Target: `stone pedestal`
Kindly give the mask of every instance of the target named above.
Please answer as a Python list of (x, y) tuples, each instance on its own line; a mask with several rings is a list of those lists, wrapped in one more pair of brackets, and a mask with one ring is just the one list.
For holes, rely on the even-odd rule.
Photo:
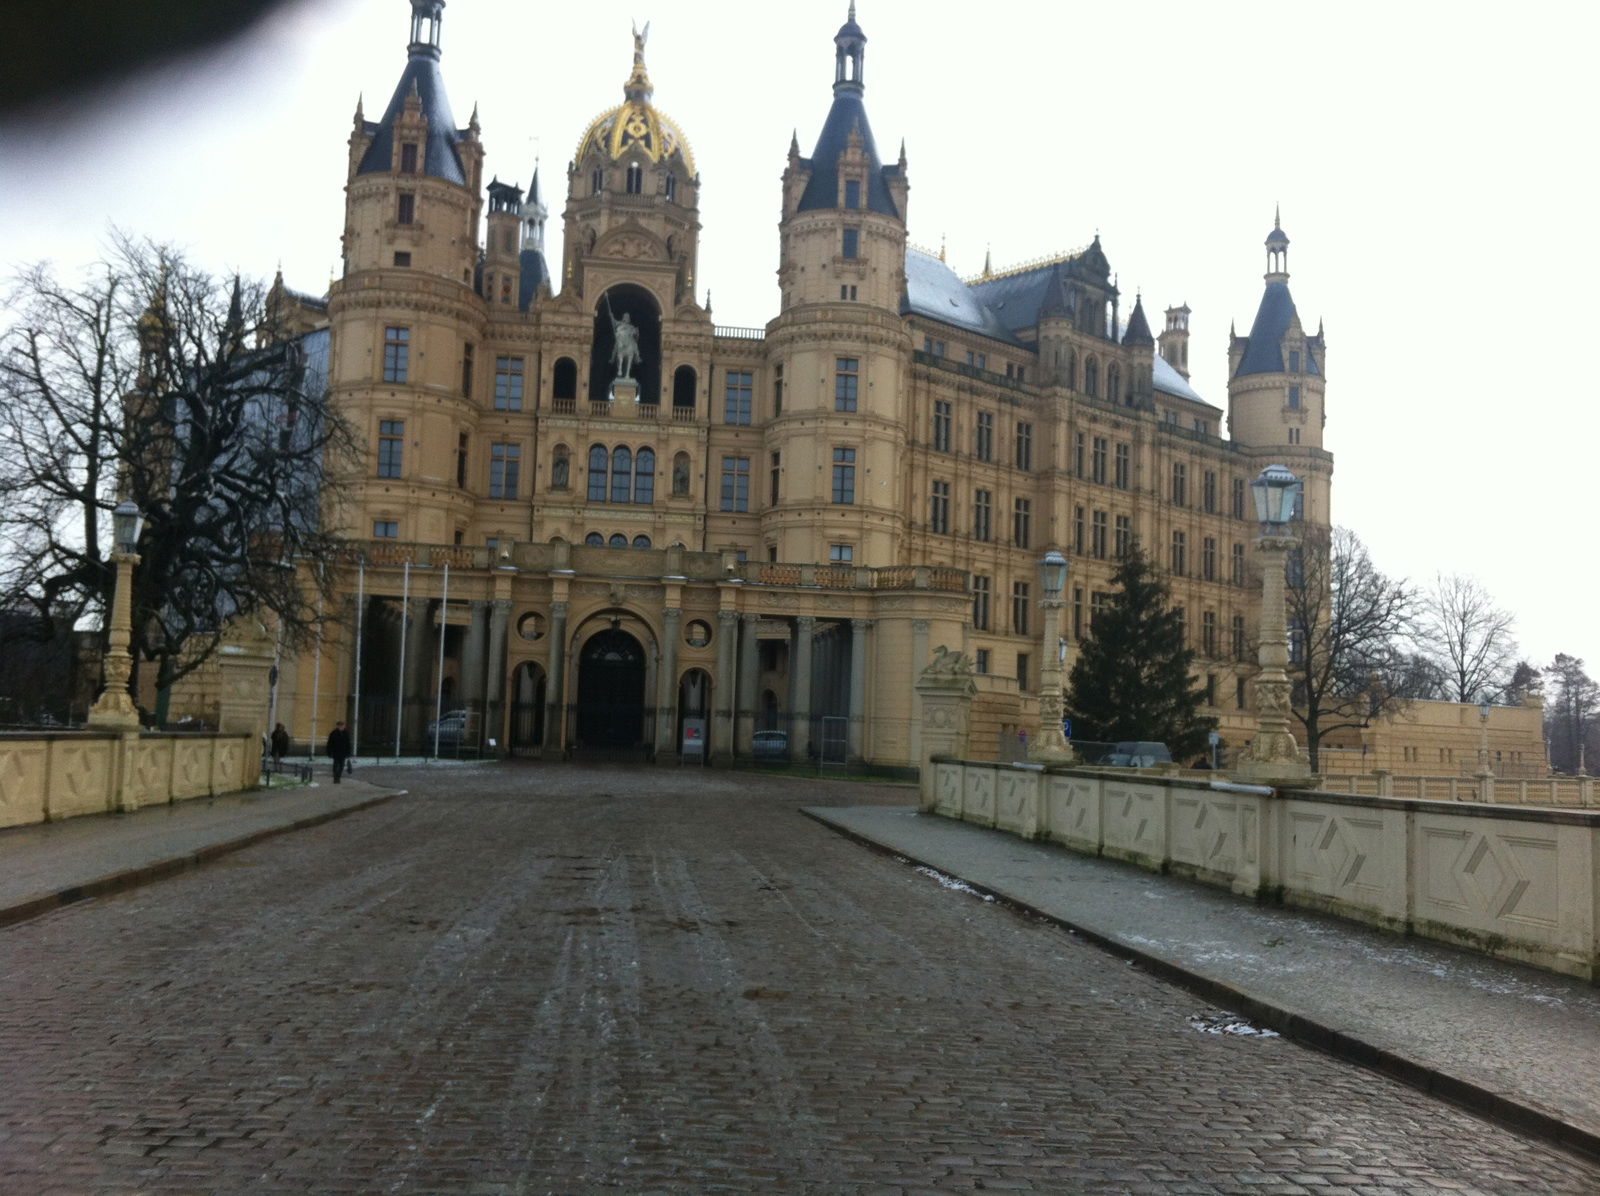
[(258, 738), (267, 733), (271, 699), (271, 674), (274, 662), (274, 639), (253, 619), (244, 624), (236, 624), (227, 634), (217, 653), (220, 687), (218, 727), (219, 732), (249, 734)]
[(631, 378), (618, 378), (612, 384), (610, 390), (610, 396), (613, 402), (637, 402), (640, 391), (637, 381)]
[(933, 771), (928, 762), (935, 756), (963, 757), (967, 749), (971, 705), (976, 686), (973, 680), (973, 664), (966, 655), (941, 646), (935, 649), (933, 658), (920, 675), (915, 686), (921, 708), (920, 727), (921, 755), (918, 761), (920, 776), (920, 805), (924, 811), (934, 809)]

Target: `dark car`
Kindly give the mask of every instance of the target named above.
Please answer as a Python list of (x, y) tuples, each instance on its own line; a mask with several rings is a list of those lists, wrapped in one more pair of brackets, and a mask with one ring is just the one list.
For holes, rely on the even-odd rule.
[(787, 733), (782, 731), (759, 731), (754, 734), (752, 742), (752, 758), (759, 760), (787, 760), (789, 755), (789, 746)]
[(1123, 741), (1116, 744), (1115, 748), (1103, 762), (1110, 766), (1144, 768), (1173, 762), (1170, 752), (1166, 744), (1150, 741)]

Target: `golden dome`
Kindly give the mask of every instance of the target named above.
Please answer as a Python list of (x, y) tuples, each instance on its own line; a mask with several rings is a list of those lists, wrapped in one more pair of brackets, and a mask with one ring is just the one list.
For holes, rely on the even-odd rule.
[(581, 162), (593, 146), (613, 161), (632, 151), (640, 151), (653, 162), (664, 162), (680, 154), (690, 175), (696, 174), (693, 159), (687, 140), (675, 122), (652, 106), (653, 89), (645, 66), (643, 52), (649, 29), (648, 23), (642, 34), (635, 28), (633, 70), (624, 86), (625, 103), (602, 114), (593, 121), (580, 141), (575, 160)]

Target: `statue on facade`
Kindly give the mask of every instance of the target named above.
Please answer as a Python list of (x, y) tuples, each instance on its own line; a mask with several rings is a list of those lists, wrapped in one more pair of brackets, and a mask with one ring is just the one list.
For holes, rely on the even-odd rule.
[(615, 379), (620, 380), (633, 380), (633, 368), (639, 357), (639, 327), (632, 322), (630, 313), (624, 312), (620, 319), (615, 314), (607, 294), (606, 303), (613, 333), (613, 344), (611, 359), (616, 367)]
[(563, 451), (555, 456), (552, 466), (551, 488), (557, 490), (565, 490), (569, 483), (569, 459)]
[(674, 463), (672, 479), (672, 492), (674, 496), (687, 496), (689, 492), (690, 472), (688, 461), (681, 455)]

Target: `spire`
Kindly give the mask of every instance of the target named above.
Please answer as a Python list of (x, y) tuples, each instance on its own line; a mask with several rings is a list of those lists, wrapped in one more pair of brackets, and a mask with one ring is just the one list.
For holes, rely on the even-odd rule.
[(947, 257), (946, 253), (947, 247), (947, 237), (945, 233), (941, 233), (941, 241), (939, 255), (940, 262), (947, 262)]
[(985, 260), (982, 275), (983, 278), (987, 279), (993, 276), (992, 263), (992, 251), (991, 247), (986, 245)]
[(840, 159), (851, 149), (853, 139), (859, 138), (859, 151), (868, 161), (860, 207), (873, 212), (901, 219), (902, 213), (889, 188), (863, 103), (862, 67), (866, 35), (856, 23), (852, 14), (836, 35), (836, 76), (833, 88), (834, 99), (810, 160), (812, 172), (795, 210), (799, 211), (836, 209), (841, 206)]
[(232, 286), (228, 313), (224, 329), (223, 353), (230, 356), (236, 356), (244, 352), (244, 322), (240, 278), (236, 273)]
[(1135, 307), (1130, 315), (1126, 331), (1123, 338), (1123, 345), (1151, 346), (1155, 344), (1142, 303), (1142, 293), (1136, 293)]
[(864, 50), (867, 38), (864, 32), (856, 22), (855, 5), (852, 0), (849, 9), (846, 23), (840, 28), (834, 39), (836, 47), (836, 75), (834, 87), (836, 95), (845, 89), (859, 94), (863, 89)]
[(410, 0), (412, 11), (407, 63), (393, 95), (378, 124), (355, 173), (362, 174), (385, 173), (397, 168), (396, 125), (406, 114), (409, 101), (427, 124), (418, 155), (418, 172), (464, 186), (467, 178), (457, 149), (458, 129), (451, 112), (440, 71), (440, 28), (445, 0)]
[(1297, 325), (1298, 317), (1288, 284), (1287, 255), (1289, 239), (1282, 229), (1279, 208), (1275, 205), (1274, 226), (1265, 241), (1268, 257), (1268, 272), (1264, 275), (1266, 286), (1248, 336), (1244, 339), (1244, 353), (1234, 371), (1234, 377), (1285, 372), (1284, 341), (1292, 325)]
[(1267, 279), (1287, 282), (1288, 277), (1287, 254), (1289, 239), (1281, 227), (1281, 206), (1275, 203), (1274, 225), (1265, 242), (1268, 253), (1268, 266)]

